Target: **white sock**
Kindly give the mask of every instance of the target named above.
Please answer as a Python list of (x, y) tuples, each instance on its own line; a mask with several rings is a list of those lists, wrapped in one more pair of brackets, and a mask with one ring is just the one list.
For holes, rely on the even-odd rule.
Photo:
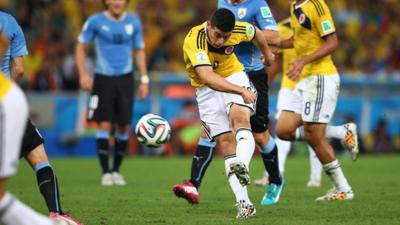
[(5, 225), (52, 225), (55, 223), (51, 219), (40, 214), (36, 212), (15, 198), (10, 194), (6, 193), (0, 201), (0, 215), (2, 215), (1, 220)]
[(286, 160), (288, 155), (290, 151), (291, 146), (291, 142), (289, 141), (282, 140), (277, 137), (274, 139), (278, 149), (278, 155), (279, 169), (282, 176), (284, 175), (285, 165)]
[(339, 125), (341, 126), (327, 126), (326, 131), (326, 138), (334, 138), (342, 140), (345, 139), (346, 133), (346, 128), (345, 130), (344, 125)]
[(301, 126), (297, 128), (295, 132), (295, 139), (298, 140), (304, 140), (304, 126)]
[(234, 174), (230, 175), (230, 166), (229, 166), (232, 162), (237, 161), (237, 159), (235, 155), (227, 155), (229, 156), (225, 156), (225, 168), (226, 174), (228, 177), (228, 181), (233, 192), (236, 198), (236, 202), (239, 202), (240, 200), (244, 200), (247, 202), (251, 203), (251, 202), (248, 195), (247, 188), (246, 186), (243, 187), (240, 183), (236, 176)]
[(316, 154), (312, 148), (312, 147), (308, 145), (309, 154), (310, 162), (310, 180), (317, 181), (321, 181), (322, 165)]
[(245, 164), (248, 170), (249, 170), (249, 165), (255, 149), (255, 143), (254, 138), (252, 134), (251, 129), (245, 128), (239, 128), (236, 132), (235, 139), (236, 137), (237, 144), (236, 151), (237, 159)]
[(350, 190), (351, 190), (351, 188), (347, 181), (347, 180), (344, 175), (339, 163), (338, 160), (333, 160), (335, 161), (323, 165), (323, 167), (326, 173), (331, 180), (336, 190), (346, 192)]

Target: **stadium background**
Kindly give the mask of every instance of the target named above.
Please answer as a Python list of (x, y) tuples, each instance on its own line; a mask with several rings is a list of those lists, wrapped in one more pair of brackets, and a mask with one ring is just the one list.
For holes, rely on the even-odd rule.
[[(326, 0), (332, 11), (341, 45), (334, 55), (335, 62), (341, 73), (341, 93), (332, 124), (338, 124), (353, 120), (360, 126), (361, 152), (378, 154), (389, 152), (400, 152), (400, 39), (398, 35), (400, 31), (400, 5), (397, 0), (356, 0), (352, 1), (338, 0)], [(50, 156), (95, 156), (94, 125), (84, 122), (87, 93), (79, 91), (77, 73), (74, 62), (74, 47), (83, 22), (91, 14), (103, 8), (100, 0), (0, 0), (1, 9), (13, 15), (21, 26), (25, 34), (30, 56), (25, 57), (26, 75), (22, 85), (27, 92), (30, 100), (32, 117), (46, 140), (46, 150)], [(184, 36), (191, 27), (200, 23), (207, 19), (216, 6), (216, 0), (146, 0), (142, 1), (131, 0), (128, 9), (138, 12), (144, 27), (147, 58), (151, 81), (150, 97), (142, 101), (135, 101), (133, 120), (133, 127), (142, 115), (150, 112), (159, 114), (167, 119), (173, 127), (173, 139), (162, 149), (148, 149), (138, 145), (132, 134), (129, 150), (130, 154), (189, 154), (194, 150), (199, 132), (199, 124), (193, 89), (188, 84), (188, 80), (184, 70), (181, 47)], [(287, 0), (271, 1), (267, 1), (277, 21), (288, 16)], [(271, 88), (271, 102), (270, 109), (272, 119), (276, 103), (276, 94), (279, 87), (279, 76)], [(88, 66), (93, 69), (93, 58)]]

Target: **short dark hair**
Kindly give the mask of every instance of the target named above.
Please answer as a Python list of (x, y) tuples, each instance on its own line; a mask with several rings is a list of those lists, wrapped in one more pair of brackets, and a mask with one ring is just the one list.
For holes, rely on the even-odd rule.
[(235, 17), (233, 13), (228, 9), (224, 8), (218, 8), (213, 14), (211, 18), (211, 25), (218, 28), (220, 30), (224, 32), (230, 32), (234, 29), (235, 23)]

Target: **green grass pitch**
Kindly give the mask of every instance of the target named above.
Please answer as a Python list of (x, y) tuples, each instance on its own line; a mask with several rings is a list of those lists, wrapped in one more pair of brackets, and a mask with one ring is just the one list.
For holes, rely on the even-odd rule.
[[(79, 158), (55, 159), (51, 161), (58, 175), (63, 209), (87, 225), (175, 224), (173, 225), (199, 224), (203, 225), (214, 224), (220, 225), (224, 224), (307, 225), (329, 225), (337, 224), (368, 225), (372, 224), (385, 225), (400, 224), (400, 159), (399, 155), (375, 156), (363, 156), (355, 163), (347, 157), (340, 157), (342, 166), (355, 193), (355, 200), (346, 202), (328, 202), (318, 203), (313, 200), (327, 191), (330, 187), (327, 177), (323, 175), (323, 187), (311, 189), (306, 187), (309, 174), (309, 164), (308, 157), (301, 155), (290, 157), (287, 162), (286, 177), (287, 183), (282, 193), (280, 202), (276, 206), (264, 207), (259, 204), (264, 192), (264, 188), (249, 186), (250, 196), (257, 209), (257, 217), (244, 220), (235, 219), (236, 212), (234, 196), (230, 189), (224, 173), (223, 159), (215, 157), (204, 179), (200, 190), (202, 202), (198, 205), (191, 205), (182, 199), (177, 199), (172, 192), (172, 185), (188, 177), (191, 158), (145, 158), (141, 157), (125, 159), (122, 170), (128, 183), (126, 187), (100, 187), (99, 182), (99, 167), (98, 162), (95, 158), (83, 159)], [(47, 209), (37, 187), (35, 175), (25, 161), (21, 161), (18, 174), (11, 179), (8, 189), (20, 199), (40, 212), (47, 214)], [(253, 179), (261, 177), (262, 163), (260, 157), (254, 157), (251, 164), (251, 174)]]

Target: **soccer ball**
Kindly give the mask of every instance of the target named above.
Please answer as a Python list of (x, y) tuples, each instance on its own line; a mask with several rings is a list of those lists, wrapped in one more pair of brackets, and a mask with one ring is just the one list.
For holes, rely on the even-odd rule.
[(153, 114), (147, 114), (141, 117), (136, 126), (135, 131), (139, 142), (149, 147), (158, 147), (166, 143), (169, 139), (171, 135), (171, 129), (169, 123), (165, 119), (160, 116)]

